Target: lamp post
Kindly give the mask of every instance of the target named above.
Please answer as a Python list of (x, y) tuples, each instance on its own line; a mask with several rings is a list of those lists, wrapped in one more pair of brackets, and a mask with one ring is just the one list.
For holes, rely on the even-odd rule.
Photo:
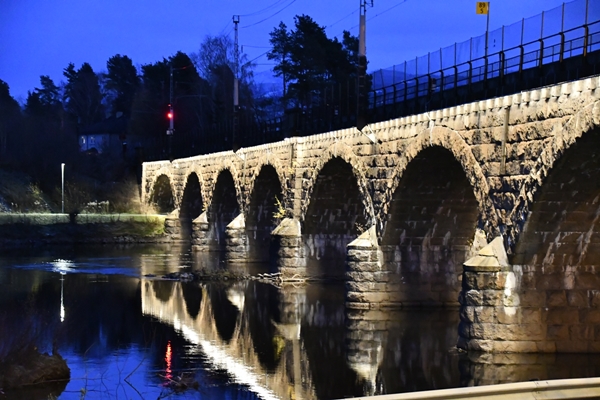
[(64, 214), (64, 170), (65, 164), (63, 163), (61, 163), (61, 180), (62, 204), (62, 214)]

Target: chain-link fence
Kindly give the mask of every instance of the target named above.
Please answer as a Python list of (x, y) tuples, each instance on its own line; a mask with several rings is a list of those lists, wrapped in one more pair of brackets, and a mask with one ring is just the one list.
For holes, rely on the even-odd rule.
[[(373, 80), (373, 89), (378, 89), (432, 74), (434, 79), (441, 80), (442, 72), (457, 67), (459, 75), (463, 75), (470, 69), (484, 67), (487, 59), (489, 77), (499, 76), (500, 68), (496, 65), (505, 60), (505, 74), (517, 71), (520, 66), (515, 60), (520, 59), (522, 51), (528, 55), (521, 67), (526, 69), (536, 65), (542, 57), (544, 64), (557, 61), (562, 57), (566, 58), (583, 54), (585, 36), (600, 35), (600, 24), (593, 24), (600, 19), (600, 0), (575, 0), (545, 12), (484, 34), (391, 67), (372, 72)], [(600, 40), (588, 40), (591, 47), (586, 50), (590, 52), (598, 49)], [(445, 85), (450, 87), (454, 82), (446, 80)], [(545, 50), (543, 55), (540, 54), (541, 49)], [(594, 31), (585, 31), (593, 27)], [(565, 47), (560, 47), (564, 41)]]

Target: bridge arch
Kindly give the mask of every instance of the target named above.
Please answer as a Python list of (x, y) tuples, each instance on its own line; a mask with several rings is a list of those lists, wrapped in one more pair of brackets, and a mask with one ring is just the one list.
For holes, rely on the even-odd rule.
[(191, 175), (195, 174), (197, 178), (200, 185), (200, 192), (202, 199), (206, 199), (206, 191), (205, 187), (206, 183), (200, 166), (195, 163), (193, 163), (186, 168), (183, 175), (185, 180), (182, 193), (184, 193), (186, 189), (187, 184)]
[(521, 189), (518, 202), (511, 215), (513, 227), (511, 241), (513, 251), (509, 258), (516, 281), (514, 295), (518, 300), (519, 307), (517, 316), (531, 316), (526, 322), (537, 328), (529, 335), (545, 344), (545, 351), (558, 352), (598, 352), (597, 337), (591, 333), (597, 328), (597, 319), (592, 317), (598, 314), (600, 286), (600, 278), (597, 272), (600, 265), (600, 150), (600, 102), (596, 101), (569, 118), (558, 122), (552, 126), (554, 133), (552, 139), (547, 140), (530, 174)]
[(426, 305), (456, 305), (461, 286), (462, 264), (467, 259), (477, 226), (483, 220), (491, 220), (483, 215), (486, 211), (495, 216), (495, 210), (489, 197), (487, 183), (479, 165), (466, 143), (458, 133), (444, 127), (439, 127), (422, 131), (399, 155), (386, 196), (386, 202), (381, 209), (380, 247), (383, 257), (383, 270), (389, 272), (387, 286), (390, 302)]
[(157, 212), (164, 214), (168, 213), (174, 210), (176, 205), (176, 201), (175, 194), (169, 172), (166, 168), (161, 168), (156, 174), (150, 186), (150, 191), (148, 197), (148, 203), (154, 205), (158, 208)]
[(514, 207), (509, 216), (510, 224), (507, 231), (507, 246), (509, 251), (514, 250), (518, 242), (536, 195), (556, 163), (561, 157), (576, 141), (600, 126), (600, 101), (596, 101), (584, 107), (562, 124), (554, 124), (555, 136), (546, 143), (527, 178), (523, 183)]
[(483, 222), (482, 227), (490, 240), (499, 233), (499, 224), (496, 210), (489, 196), (489, 187), (485, 176), (479, 163), (475, 157), (470, 147), (458, 131), (442, 126), (436, 126), (421, 131), (399, 155), (397, 164), (392, 177), (392, 183), (384, 193), (384, 200), (378, 215), (382, 225), (379, 226), (379, 234), (383, 234), (383, 222), (388, 214), (393, 196), (397, 189), (409, 163), (425, 149), (438, 146), (450, 151), (454, 157), (460, 164), (472, 188)]
[(205, 192), (206, 195), (205, 200), (207, 207), (211, 207), (215, 191), (215, 188), (218, 182), (218, 178), (226, 171), (232, 176), (235, 192), (235, 196), (237, 204), (239, 210), (243, 210), (242, 192), (239, 172), (235, 165), (232, 163), (221, 162), (213, 172), (206, 185)]
[(345, 272), (345, 260), (348, 244), (354, 240), (374, 223), (374, 210), (366, 182), (366, 178), (362, 172), (366, 169), (352, 152), (348, 145), (337, 143), (330, 147), (306, 170), (311, 172), (301, 195), (304, 200), (301, 221), (306, 270), (309, 275), (324, 276), (335, 278), (343, 276)]
[[(252, 193), (254, 192), (256, 180), (265, 167), (269, 166), (272, 167), (276, 174), (280, 185), (280, 189), (282, 196), (286, 196), (286, 183), (289, 178), (289, 174), (287, 174), (285, 169), (278, 160), (273, 157), (266, 154), (263, 154), (257, 161), (257, 165), (253, 168), (251, 173), (247, 179), (248, 195), (245, 200), (244, 210), (247, 210), (250, 205)], [(280, 199), (282, 205), (287, 205), (287, 199), (285, 198)]]
[(318, 177), (324, 166), (330, 161), (335, 158), (340, 158), (350, 165), (360, 193), (363, 206), (369, 220), (367, 222), (369, 226), (375, 222), (375, 213), (372, 199), (369, 193), (368, 182), (364, 172), (367, 168), (366, 166), (352, 150), (350, 146), (341, 142), (336, 142), (324, 151), (321, 155), (317, 157), (315, 164), (309, 166), (309, 174), (307, 187), (303, 191), (302, 198), (309, 200), (302, 202), (300, 220), (305, 221), (306, 213), (310, 204), (310, 200)]
[(285, 200), (284, 186), (281, 181), (280, 175), (272, 164), (268, 163), (262, 165), (258, 174), (252, 177), (252, 184), (248, 186), (252, 189), (248, 192), (246, 208), (244, 212), (245, 218), (245, 229), (248, 241), (248, 249), (247, 260), (265, 262), (270, 261), (275, 261), (275, 248), (271, 248), (271, 233), (276, 227), (280, 219), (284, 217), (286, 213), (284, 208)]
[(185, 180), (179, 204), (179, 218), (182, 230), (181, 234), (182, 238), (191, 238), (193, 229), (192, 222), (203, 212), (204, 206), (202, 190), (203, 182), (202, 184), (201, 175), (198, 171), (193, 171), (185, 174)]
[(218, 169), (212, 182), (212, 187), (210, 201), (206, 199), (209, 227), (209, 237), (212, 243), (209, 247), (215, 249), (224, 250), (226, 245), (226, 227), (240, 212), (240, 198), (239, 181), (236, 179), (237, 173), (233, 167), (229, 166), (230, 167)]

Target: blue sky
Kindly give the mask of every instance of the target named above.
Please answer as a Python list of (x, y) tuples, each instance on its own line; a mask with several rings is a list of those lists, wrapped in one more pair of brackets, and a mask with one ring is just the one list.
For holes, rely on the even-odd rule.
[[(232, 15), (240, 15), (239, 41), (247, 55), (256, 62), (256, 81), (273, 80), (268, 72), (272, 66), (264, 55), (269, 45), (269, 32), (282, 21), (292, 28), (294, 15), (307, 14), (322, 26), (326, 26), (328, 35), (341, 37), (343, 29), (358, 35), (359, 0), (225, 0), (215, 1), (179, 0), (0, 0), (0, 78), (9, 84), (12, 96), (24, 102), (28, 91), (39, 85), (39, 75), (48, 75), (58, 83), (63, 79), (62, 71), (71, 61), (79, 68), (83, 62), (89, 62), (96, 72), (105, 71), (107, 59), (116, 54), (127, 55), (139, 66), (161, 60), (180, 51), (188, 53), (197, 52), (200, 43), (206, 35), (230, 34), (233, 39)], [(391, 66), (484, 33), (486, 26), (486, 17), (475, 13), (475, 0), (374, 0), (374, 7), (367, 10), (367, 53), (370, 71)], [(562, 5), (561, 0), (497, 0), (490, 2), (490, 31)]]

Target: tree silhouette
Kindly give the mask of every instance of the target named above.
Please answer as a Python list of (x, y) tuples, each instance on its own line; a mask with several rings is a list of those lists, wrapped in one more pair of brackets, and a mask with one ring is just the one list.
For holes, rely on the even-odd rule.
[(103, 118), (102, 96), (98, 77), (94, 72), (90, 64), (84, 63), (79, 70), (76, 70), (74, 64), (70, 63), (67, 68), (64, 69), (63, 74), (67, 79), (64, 96), (65, 96), (66, 111), (72, 116), (79, 126), (88, 126), (99, 121)]
[(327, 95), (327, 91), (340, 93), (339, 87), (344, 87), (348, 96), (348, 87), (355, 86), (358, 45), (358, 39), (345, 30), (342, 43), (336, 38), (331, 39), (327, 37), (324, 27), (317, 24), (309, 15), (295, 16), (295, 29), (289, 30), (283, 22), (270, 33), (270, 41), (272, 48), (266, 56), (277, 63), (273, 69), (276, 76), (282, 76), (284, 83), (284, 97), (292, 106), (306, 108), (328, 101), (327, 96), (331, 99), (332, 94)]
[(3, 164), (8, 161), (7, 156), (16, 150), (15, 146), (19, 131), (19, 127), (21, 123), (21, 111), (18, 103), (10, 94), (9, 85), (0, 79), (0, 158)]
[(132, 61), (129, 57), (118, 54), (109, 59), (107, 63), (106, 87), (112, 94), (111, 108), (113, 113), (121, 112), (129, 117), (131, 109), (135, 94), (139, 87), (140, 81), (137, 71)]

